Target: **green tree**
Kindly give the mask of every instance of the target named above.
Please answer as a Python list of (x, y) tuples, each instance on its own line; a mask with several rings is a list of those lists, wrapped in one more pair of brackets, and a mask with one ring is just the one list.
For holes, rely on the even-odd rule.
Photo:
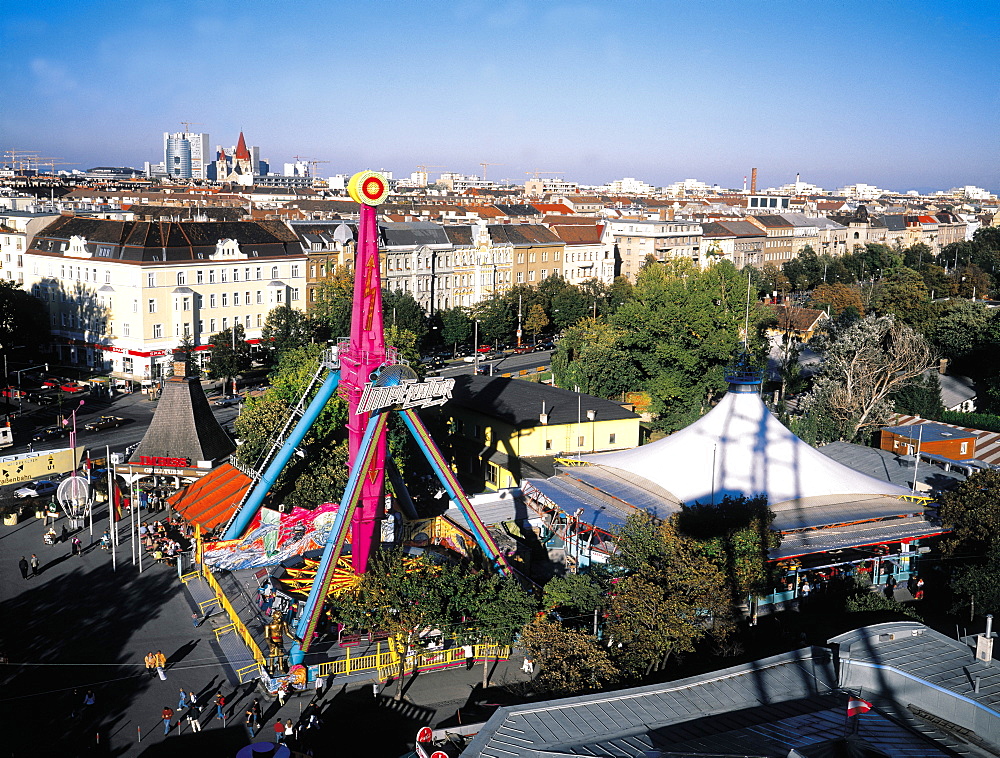
[(919, 328), (925, 327), (931, 319), (930, 298), (922, 276), (914, 270), (902, 267), (892, 271), (875, 286), (873, 297), (873, 306), (879, 314), (891, 314), (903, 322)]
[(395, 326), (401, 330), (405, 330), (415, 335), (418, 345), (424, 338), (428, 330), (427, 325), (427, 317), (422, 308), (416, 300), (410, 293), (397, 290), (383, 291), (383, 318), (386, 326)]
[(959, 297), (983, 300), (987, 299), (992, 285), (990, 278), (981, 268), (973, 264), (958, 269), (955, 274), (957, 293)]
[(604, 602), (604, 589), (586, 574), (569, 574), (562, 577), (555, 577), (545, 584), (544, 591), (543, 605), (547, 608), (553, 610), (557, 609), (572, 615), (586, 615), (589, 620), (589, 614), (603, 606)]
[(868, 316), (843, 330), (826, 350), (820, 370), (809, 393), (803, 398), (804, 416), (796, 431), (809, 442), (850, 441), (858, 439), (868, 430), (885, 424), (892, 409), (891, 396), (903, 386), (922, 373), (934, 363), (933, 355), (925, 339), (911, 328), (889, 316)]
[(971, 610), (981, 615), (1000, 613), (1000, 548), (992, 546), (984, 559), (973, 564), (956, 569), (951, 581), (951, 588), (959, 602), (952, 610), (957, 613), (963, 606), (969, 606)]
[(539, 672), (534, 682), (535, 687), (551, 696), (565, 696), (607, 688), (618, 680), (619, 674), (608, 653), (607, 649), (599, 645), (596, 639), (585, 632), (568, 628), (555, 621), (539, 617), (522, 630), (520, 643), (529, 650), (534, 661), (538, 664)]
[(857, 286), (840, 283), (821, 284), (812, 291), (809, 303), (809, 307), (825, 310), (829, 307), (831, 316), (839, 316), (847, 310), (852, 309), (859, 317), (864, 315), (864, 309), (860, 293)]
[[(9, 280), (0, 280), (0, 351), (9, 356), (12, 350), (24, 351), (29, 355), (37, 355), (41, 346), (50, 344), (49, 316), (44, 302), (19, 286), (16, 282)], [(70, 290), (67, 300), (81, 310), (88, 327), (98, 334), (104, 334), (108, 309), (100, 308), (92, 294)]]
[(208, 376), (213, 379), (226, 379), (228, 388), (232, 379), (250, 368), (252, 362), (250, 348), (245, 339), (245, 334), (243, 326), (237, 323), (233, 328), (229, 328), (210, 336), (209, 341), (212, 346), (211, 353), (211, 360), (208, 366)]
[(441, 336), (444, 344), (452, 346), (453, 350), (457, 349), (458, 344), (465, 343), (472, 337), (473, 329), (472, 320), (464, 309), (460, 307), (455, 307), (440, 312), (441, 326)]
[(618, 343), (624, 332), (600, 319), (585, 319), (566, 331), (552, 357), (552, 367), (556, 385), (565, 388), (579, 387), (581, 392), (595, 396), (609, 398), (619, 396), (624, 392), (638, 389), (643, 386), (642, 378), (630, 354)]
[(609, 605), (607, 632), (617, 645), (616, 662), (622, 670), (637, 677), (665, 664), (670, 655), (692, 651), (696, 642), (709, 633), (721, 640), (732, 630), (733, 610), (725, 572), (700, 542), (682, 533), (673, 518), (659, 525), (646, 512), (628, 515), (625, 525), (616, 534), (617, 553), (610, 562), (625, 573), (615, 584)]
[(560, 331), (575, 324), (588, 315), (588, 304), (584, 295), (578, 287), (572, 285), (568, 285), (554, 295), (551, 301), (551, 319), (553, 323)]
[(548, 326), (550, 322), (541, 303), (535, 303), (530, 309), (524, 322), (524, 330), (531, 334), (533, 338), (537, 339), (538, 334), (542, 332)]
[(940, 419), (944, 410), (941, 400), (941, 388), (937, 373), (933, 372), (927, 372), (900, 387), (893, 395), (892, 399), (895, 412), (920, 416), (924, 418)]
[(330, 277), (322, 282), (315, 290), (315, 299), (310, 308), (310, 316), (317, 326), (317, 338), (323, 341), (331, 339), (349, 338), (351, 322), (354, 280), (353, 272), (344, 266), (339, 266), (332, 273)]
[(652, 408), (658, 417), (658, 426), (668, 431), (683, 427), (695, 420), (714, 398), (725, 391), (724, 369), (747, 337), (752, 351), (759, 359), (764, 343), (756, 326), (769, 315), (754, 299), (749, 302), (751, 335), (744, 334), (747, 305), (747, 279), (725, 260), (702, 270), (687, 261), (673, 260), (644, 268), (638, 276), (633, 299), (623, 305), (609, 320), (619, 331), (617, 346), (627, 355), (651, 396)]
[(313, 328), (309, 320), (303, 312), (292, 308), (287, 305), (278, 305), (268, 313), (263, 326), (261, 340), (264, 347), (267, 362), (272, 365), (280, 354), (287, 350), (304, 345), (312, 339)]
[(997, 539), (1000, 534), (1000, 471), (986, 470), (975, 473), (955, 488), (944, 493), (938, 499), (942, 524), (953, 531), (943, 542), (944, 553), (951, 556), (983, 556), (999, 546)]
[(957, 287), (953, 278), (949, 277), (945, 269), (934, 264), (926, 263), (921, 267), (920, 272), (926, 288), (934, 299), (945, 297), (956, 294)]
[(977, 364), (987, 357), (980, 354), (983, 344), (989, 341), (991, 330), (991, 313), (983, 303), (975, 303), (965, 300), (951, 300), (940, 305), (937, 317), (928, 331), (928, 339), (938, 353), (946, 358), (961, 363), (968, 362)]
[(500, 293), (492, 293), (475, 306), (474, 314), (479, 323), (479, 337), (481, 342), (486, 343), (508, 340), (515, 332), (517, 321), (517, 300), (512, 301)]

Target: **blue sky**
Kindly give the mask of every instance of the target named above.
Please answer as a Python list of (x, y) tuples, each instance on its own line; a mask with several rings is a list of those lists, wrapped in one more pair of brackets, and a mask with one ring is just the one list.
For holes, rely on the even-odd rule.
[(566, 179), (595, 184), (630, 175), (658, 185), (689, 177), (736, 188), (755, 165), (764, 188), (801, 178), (828, 188), (861, 181), (896, 190), (939, 189), (971, 183), (1000, 192), (1000, 3), (990, 2), (701, 2), (458, 0), (447, 2), (372, 0), (368, 2), (227, 0), (132, 2), (10, 2), (0, 20), (0, 150), (29, 149), (88, 166), (135, 165), (162, 159), (162, 131), (181, 131), (181, 121), (201, 122), (191, 130), (209, 132), (212, 145), (234, 145), (240, 128), (277, 170), (295, 154), (325, 160), (321, 173), (347, 173), (371, 167), (407, 174), (419, 163), (481, 174), (480, 161), (504, 164), (488, 168), (490, 177), (523, 181), (528, 170), (563, 171)]

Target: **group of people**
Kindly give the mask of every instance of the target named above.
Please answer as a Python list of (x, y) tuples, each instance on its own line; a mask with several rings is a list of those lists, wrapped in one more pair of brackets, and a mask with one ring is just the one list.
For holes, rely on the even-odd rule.
[(139, 528), (139, 534), (141, 542), (146, 551), (151, 554), (155, 562), (164, 563), (171, 566), (175, 565), (176, 556), (182, 552), (182, 547), (175, 537), (177, 533), (172, 522), (169, 518), (164, 521), (159, 521), (141, 524)]
[(165, 672), (167, 664), (166, 656), (159, 649), (156, 653), (148, 652), (144, 658), (145, 667), (150, 678), (158, 676), (160, 679), (165, 680), (166, 676)]
[(29, 562), (23, 555), (18, 562), (19, 570), (23, 579), (26, 579), (37, 576), (40, 572), (40, 562), (36, 555), (32, 554)]

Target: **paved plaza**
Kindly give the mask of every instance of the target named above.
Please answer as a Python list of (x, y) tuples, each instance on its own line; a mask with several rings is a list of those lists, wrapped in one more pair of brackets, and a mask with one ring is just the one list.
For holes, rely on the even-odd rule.
[[(123, 522), (116, 572), (109, 554), (96, 544), (107, 524), (107, 509), (100, 505), (95, 513), (93, 545), (87, 528), (76, 533), (86, 547), (83, 556), (71, 556), (70, 544), (43, 545), (43, 524), (35, 518), (0, 528), (0, 653), (5, 661), (0, 667), (0, 756), (81, 755), (96, 753), (119, 756), (160, 755), (231, 755), (248, 742), (243, 715), (256, 694), (252, 684), (236, 687), (220, 660), (212, 625), (225, 622), (218, 616), (196, 629), (191, 621), (192, 604), (174, 569), (144, 558), (142, 573), (131, 561), (127, 522)], [(420, 726), (450, 724), (483, 718), (480, 703), (509, 699), (504, 688), (482, 691), (482, 665), (468, 671), (461, 669), (422, 675), (406, 684), (403, 702), (392, 700), (395, 684), (375, 698), (371, 679), (333, 680), (318, 702), (323, 724), (303, 739), (339, 751), (356, 748), (376, 757), (404, 755)], [(196, 692), (203, 707), (201, 732), (193, 735), (188, 724), (164, 737), (161, 714), (165, 705), (177, 711), (179, 688)], [(261, 698), (265, 723), (257, 739), (270, 739), (276, 718), (297, 720), (310, 699), (298, 696), (283, 706)], [(143, 661), (147, 652), (160, 650), (168, 657), (167, 681), (148, 677)], [(491, 683), (519, 681), (520, 658), (498, 664), (491, 670)], [(38, 555), (41, 575), (23, 580), (18, 569), (19, 558)], [(228, 700), (226, 724), (216, 718), (210, 702), (220, 690)], [(85, 705), (88, 690), (93, 693), (94, 704)], [(152, 521), (166, 515), (162, 512), (145, 516)]]

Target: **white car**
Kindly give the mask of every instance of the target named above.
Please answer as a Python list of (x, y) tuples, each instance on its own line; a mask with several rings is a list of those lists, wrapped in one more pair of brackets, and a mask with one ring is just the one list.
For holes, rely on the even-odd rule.
[(14, 492), (15, 497), (21, 499), (47, 496), (55, 493), (58, 487), (58, 483), (50, 480), (38, 480), (40, 481), (31, 482)]

